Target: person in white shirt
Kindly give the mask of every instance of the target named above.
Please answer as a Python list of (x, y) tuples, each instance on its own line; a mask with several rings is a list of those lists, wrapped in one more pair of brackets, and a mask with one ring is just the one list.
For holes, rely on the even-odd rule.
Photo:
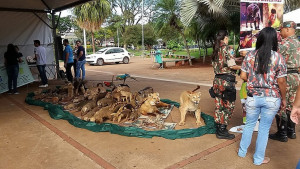
[(46, 49), (42, 46), (40, 46), (40, 41), (38, 40), (34, 40), (34, 47), (35, 45), (34, 51), (37, 67), (38, 71), (39, 71), (42, 83), (43, 84), (38, 87), (48, 87), (48, 80), (47, 78), (45, 69), (46, 65), (46, 59), (47, 61), (46, 54)]

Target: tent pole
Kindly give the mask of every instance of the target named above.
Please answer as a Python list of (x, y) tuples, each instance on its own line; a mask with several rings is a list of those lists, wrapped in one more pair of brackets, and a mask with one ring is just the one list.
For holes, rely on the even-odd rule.
[(56, 31), (55, 16), (55, 12), (53, 11), (51, 11), (52, 25), (52, 32), (53, 38), (54, 50), (56, 65), (56, 70), (57, 78), (61, 77), (59, 75), (59, 60), (58, 55), (57, 36)]

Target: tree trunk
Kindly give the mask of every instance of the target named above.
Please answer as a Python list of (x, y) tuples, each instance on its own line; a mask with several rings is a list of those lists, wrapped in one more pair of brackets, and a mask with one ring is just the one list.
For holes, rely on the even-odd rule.
[(91, 32), (92, 40), (92, 44), (93, 52), (95, 55), (95, 45), (94, 36), (94, 32)]
[(191, 67), (192, 65), (192, 63), (189, 49), (186, 38), (183, 32), (180, 31), (181, 36), (183, 37), (185, 46), (188, 54), (189, 64)]
[(199, 59), (201, 56), (201, 51), (200, 42), (201, 41), (197, 40), (197, 43), (199, 51)]

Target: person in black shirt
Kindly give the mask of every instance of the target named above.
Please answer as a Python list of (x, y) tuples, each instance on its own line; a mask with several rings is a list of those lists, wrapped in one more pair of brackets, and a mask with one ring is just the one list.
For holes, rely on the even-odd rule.
[(8, 50), (4, 53), (5, 65), (7, 71), (8, 79), (8, 84), (9, 94), (19, 94), (17, 90), (17, 80), (19, 72), (19, 62), (21, 62), (21, 56), (19, 52), (17, 50), (19, 49), (12, 44), (8, 44), (7, 49)]
[[(77, 40), (76, 42), (77, 48), (78, 46), (77, 53), (77, 60), (78, 60), (77, 64), (76, 77), (78, 80), (81, 74), (81, 72), (82, 70), (82, 80), (86, 79), (85, 78), (85, 62), (86, 64), (85, 55), (85, 50), (83, 46), (81, 46), (81, 41)], [(81, 68), (81, 71), (80, 70)]]

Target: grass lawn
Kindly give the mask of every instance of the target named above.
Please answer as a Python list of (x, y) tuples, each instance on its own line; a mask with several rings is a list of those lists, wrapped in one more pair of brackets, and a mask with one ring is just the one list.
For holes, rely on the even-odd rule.
[[(190, 54), (192, 57), (199, 58), (200, 56), (199, 49), (195, 49), (197, 48), (193, 49), (190, 49)], [(142, 55), (142, 51), (140, 51), (128, 49), (129, 52), (133, 54), (135, 55), (133, 56), (140, 56)], [(183, 55), (187, 56), (188, 55), (186, 50), (182, 50), (178, 51), (175, 51), (174, 54), (177, 55)], [(168, 54), (169, 50), (167, 49), (160, 49), (163, 55), (164, 55)], [(208, 48), (208, 55), (211, 55), (212, 53), (212, 48)], [(204, 51), (206, 50), (202, 49), (201, 52), (201, 57), (204, 56)], [(148, 50), (146, 50), (145, 53), (145, 55), (149, 55), (150, 51)]]
[[(199, 58), (204, 56), (205, 49), (201, 49), (201, 57), (200, 54), (199, 49), (197, 48), (192, 48), (194, 49), (190, 49), (190, 54), (192, 57)], [(142, 54), (142, 50), (137, 50), (127, 49), (128, 51), (129, 52), (135, 56), (141, 56)], [(178, 52), (178, 50), (173, 53), (176, 55), (181, 55), (186, 56), (188, 55), (186, 50), (184, 48), (183, 50), (179, 50)], [(166, 49), (160, 49), (163, 55), (167, 55), (170, 50)], [(208, 52), (207, 55), (210, 56), (212, 54), (213, 50), (212, 48), (208, 48), (207, 51)], [(146, 56), (150, 54), (150, 51), (149, 50), (145, 50), (145, 54)], [(89, 54), (92, 54), (91, 50), (90, 52), (86, 52)], [(236, 47), (237, 49), (237, 44)]]

